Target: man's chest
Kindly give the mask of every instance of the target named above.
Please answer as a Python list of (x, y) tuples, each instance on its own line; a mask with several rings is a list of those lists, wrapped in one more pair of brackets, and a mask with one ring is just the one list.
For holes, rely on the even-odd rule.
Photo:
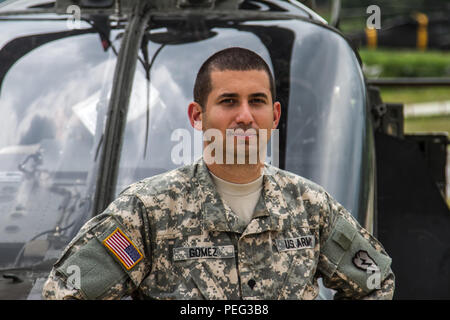
[(305, 288), (313, 286), (319, 255), (318, 229), (309, 227), (292, 227), (275, 230), (259, 228), (263, 220), (254, 219), (242, 234), (228, 231), (213, 231), (202, 228), (184, 229), (183, 232), (159, 233), (152, 246), (152, 264), (151, 271), (141, 285), (140, 290), (145, 296), (158, 299), (302, 299)]

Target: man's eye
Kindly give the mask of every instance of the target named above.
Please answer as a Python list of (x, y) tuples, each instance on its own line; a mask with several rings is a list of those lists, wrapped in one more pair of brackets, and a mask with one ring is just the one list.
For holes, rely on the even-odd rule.
[(223, 101), (222, 99), (220, 103), (223, 104), (233, 104), (235, 103), (235, 99), (224, 99)]

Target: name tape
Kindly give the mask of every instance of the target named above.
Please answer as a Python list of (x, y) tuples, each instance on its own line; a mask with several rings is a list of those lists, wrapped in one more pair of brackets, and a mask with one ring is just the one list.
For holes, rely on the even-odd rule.
[(226, 245), (224, 246), (197, 247), (181, 247), (173, 249), (173, 260), (175, 261), (191, 259), (208, 258), (233, 258), (235, 253), (233, 245)]
[(279, 252), (292, 250), (296, 250), (310, 248), (314, 248), (315, 244), (315, 240), (314, 236), (302, 236), (300, 237), (295, 238), (279, 239), (275, 240), (276, 245)]

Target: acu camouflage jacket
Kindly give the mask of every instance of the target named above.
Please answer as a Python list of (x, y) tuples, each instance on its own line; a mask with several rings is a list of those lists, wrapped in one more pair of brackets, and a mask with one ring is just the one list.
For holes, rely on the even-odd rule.
[[(390, 267), (391, 260), (377, 240), (357, 223), (355, 219), (321, 187), (297, 175), (266, 165), (262, 192), (251, 222), (246, 226), (219, 197), (205, 163), (201, 159), (193, 164), (156, 176), (145, 179), (130, 186), (100, 215), (87, 222), (65, 250), (54, 266), (44, 287), (43, 296), (47, 299), (119, 299), (125, 296), (158, 299), (314, 299), (319, 293), (318, 278), (322, 276), (324, 285), (337, 291), (335, 298), (366, 299), (391, 299), (394, 291), (394, 275)], [(81, 272), (79, 284), (69, 281), (73, 265)]]

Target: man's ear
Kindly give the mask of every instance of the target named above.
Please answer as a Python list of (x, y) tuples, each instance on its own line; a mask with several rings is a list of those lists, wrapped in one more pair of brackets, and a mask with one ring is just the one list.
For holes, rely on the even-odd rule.
[(188, 114), (191, 125), (193, 128), (202, 131), (202, 107), (196, 102), (191, 102), (188, 107)]
[(280, 120), (281, 114), (281, 105), (278, 101), (274, 103), (273, 108), (273, 128), (271, 129), (276, 129)]

